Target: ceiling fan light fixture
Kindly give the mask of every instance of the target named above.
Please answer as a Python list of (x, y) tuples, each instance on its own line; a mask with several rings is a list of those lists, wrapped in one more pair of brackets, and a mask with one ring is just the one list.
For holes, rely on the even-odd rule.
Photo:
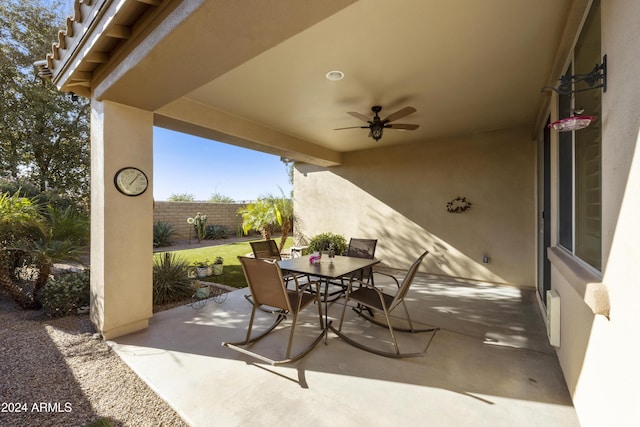
[(384, 129), (386, 128), (394, 130), (415, 130), (420, 126), (416, 124), (396, 123), (390, 123), (392, 122), (413, 113), (417, 111), (414, 107), (405, 107), (397, 111), (383, 119), (379, 118), (379, 113), (383, 108), (380, 106), (373, 106), (371, 109), (374, 114), (373, 118), (357, 112), (348, 112), (348, 114), (369, 124), (366, 126), (353, 126), (338, 128), (333, 130), (340, 130), (360, 128), (363, 129), (369, 129), (369, 137), (373, 138), (376, 142), (382, 138)]
[(336, 81), (340, 80), (344, 78), (344, 73), (338, 70), (332, 70), (334, 71), (330, 71), (326, 74), (326, 78), (331, 81)]
[(383, 126), (379, 126), (373, 125), (370, 128), (371, 133), (371, 137), (376, 141), (378, 141), (382, 138), (383, 132)]

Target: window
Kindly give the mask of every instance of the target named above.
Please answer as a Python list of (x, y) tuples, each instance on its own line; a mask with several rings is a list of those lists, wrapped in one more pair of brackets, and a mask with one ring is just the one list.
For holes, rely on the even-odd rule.
[[(596, 120), (587, 128), (572, 132), (562, 132), (559, 136), (559, 244), (596, 269), (601, 270), (601, 149), (602, 131), (601, 120)], [(595, 65), (602, 62), (601, 48), (600, 9), (599, 0), (594, 2), (573, 52), (573, 61), (566, 73), (570, 74), (590, 72)], [(584, 115), (594, 115), (601, 118), (602, 90), (598, 89), (582, 91), (586, 86), (576, 85), (573, 95), (559, 95), (559, 114), (561, 118), (568, 117), (574, 111), (578, 114), (582, 110)]]

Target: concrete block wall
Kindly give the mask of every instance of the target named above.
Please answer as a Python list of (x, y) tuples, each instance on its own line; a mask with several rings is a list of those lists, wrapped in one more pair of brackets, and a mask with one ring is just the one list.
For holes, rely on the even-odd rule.
[(235, 237), (242, 224), (242, 217), (237, 213), (238, 209), (246, 206), (246, 204), (238, 203), (185, 202), (176, 202), (156, 201), (154, 204), (154, 223), (159, 222), (168, 222), (177, 232), (176, 239), (196, 239), (192, 226), (187, 223), (187, 218), (193, 217), (199, 212), (207, 215), (207, 220), (206, 225), (225, 225), (228, 229), (228, 236)]

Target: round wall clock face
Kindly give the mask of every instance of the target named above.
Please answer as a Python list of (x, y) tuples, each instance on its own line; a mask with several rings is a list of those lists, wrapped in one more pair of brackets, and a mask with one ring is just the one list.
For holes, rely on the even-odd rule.
[(117, 171), (114, 177), (114, 183), (117, 189), (123, 194), (129, 196), (137, 196), (143, 194), (148, 187), (148, 180), (146, 175), (141, 170), (134, 167), (126, 167)]

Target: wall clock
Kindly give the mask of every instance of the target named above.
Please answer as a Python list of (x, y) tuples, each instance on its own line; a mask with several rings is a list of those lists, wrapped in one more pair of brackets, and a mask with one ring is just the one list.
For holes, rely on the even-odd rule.
[(138, 196), (144, 193), (148, 187), (148, 179), (144, 172), (137, 168), (133, 167), (124, 167), (116, 172), (114, 178), (114, 183), (117, 189), (123, 194), (129, 196)]

